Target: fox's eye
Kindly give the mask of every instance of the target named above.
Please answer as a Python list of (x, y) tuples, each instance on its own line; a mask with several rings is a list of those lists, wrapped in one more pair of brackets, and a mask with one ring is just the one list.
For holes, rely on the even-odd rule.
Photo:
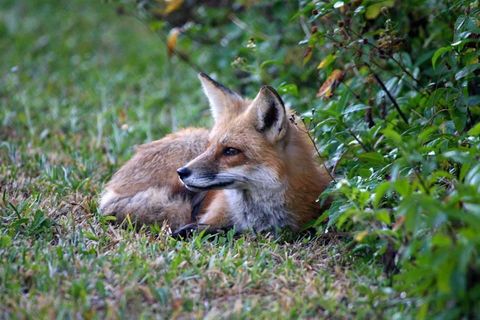
[(229, 147), (225, 147), (223, 150), (223, 155), (226, 156), (233, 156), (239, 154), (241, 151), (235, 148)]

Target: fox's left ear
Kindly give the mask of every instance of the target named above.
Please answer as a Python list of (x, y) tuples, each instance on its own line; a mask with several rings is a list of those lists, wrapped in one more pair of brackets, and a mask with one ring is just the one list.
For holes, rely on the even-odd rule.
[(238, 107), (239, 104), (243, 103), (243, 99), (240, 95), (221, 84), (214, 80), (205, 73), (200, 73), (198, 76), (202, 84), (203, 90), (209, 101), (211, 112), (213, 117), (216, 123), (223, 115), (229, 114), (229, 108), (233, 108)]
[(270, 142), (275, 143), (281, 140), (285, 135), (288, 127), (287, 122), (286, 110), (283, 101), (276, 91), (271, 86), (263, 86), (250, 106), (252, 112), (255, 119), (255, 126), (257, 130), (265, 135)]

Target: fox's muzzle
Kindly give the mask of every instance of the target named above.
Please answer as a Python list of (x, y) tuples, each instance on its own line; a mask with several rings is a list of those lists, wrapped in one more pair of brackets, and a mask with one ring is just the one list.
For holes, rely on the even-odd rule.
[(188, 177), (192, 174), (192, 172), (189, 168), (185, 167), (180, 167), (182, 168), (177, 169), (177, 173), (179, 176), (181, 180), (182, 180)]
[(222, 179), (219, 175), (215, 174), (195, 174), (191, 169), (185, 166), (177, 169), (177, 173), (180, 179), (187, 189), (196, 192), (213, 189), (222, 189), (234, 184), (235, 181), (232, 179)]

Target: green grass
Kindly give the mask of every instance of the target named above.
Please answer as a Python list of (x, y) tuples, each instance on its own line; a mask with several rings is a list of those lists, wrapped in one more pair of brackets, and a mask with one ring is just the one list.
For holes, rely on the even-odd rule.
[(249, 234), (234, 239), (231, 234), (209, 238), (197, 236), (187, 242), (171, 239), (161, 227), (137, 231), (112, 225), (97, 212), (97, 201), (102, 185), (131, 154), (133, 145), (159, 138), (178, 127), (209, 124), (207, 108), (194, 72), (177, 61), (170, 61), (159, 38), (136, 20), (116, 14), (114, 6), (93, 1), (52, 1), (3, 1), (0, 5), (0, 196), (0, 318), (128, 318), (135, 317), (278, 318), (376, 318), (394, 315), (399, 295), (391, 290), (380, 266), (351, 252), (347, 241), (306, 236), (287, 242), (267, 235), (255, 237)]

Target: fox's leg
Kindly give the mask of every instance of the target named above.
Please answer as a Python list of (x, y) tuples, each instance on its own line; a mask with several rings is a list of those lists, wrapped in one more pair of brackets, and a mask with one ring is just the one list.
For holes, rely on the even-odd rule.
[(233, 224), (229, 212), (229, 207), (224, 194), (221, 190), (215, 194), (215, 196), (211, 202), (207, 207), (205, 213), (201, 215), (198, 222), (202, 224), (208, 225), (210, 229), (219, 229), (231, 227)]
[(206, 230), (207, 233), (216, 233), (227, 230), (234, 226), (230, 217), (228, 204), (225, 199), (224, 193), (221, 191), (216, 191), (212, 197), (206, 196), (204, 207), (204, 213), (201, 213), (197, 222), (188, 224), (174, 231), (172, 235), (174, 237), (188, 237), (195, 231), (201, 231)]
[(133, 222), (144, 224), (163, 223), (165, 220), (173, 230), (181, 226), (191, 222), (191, 216), (192, 206), (191, 201), (188, 197), (180, 195), (172, 195), (167, 187), (151, 187), (147, 189), (128, 196), (119, 194), (112, 190), (107, 189), (102, 196), (100, 205), (100, 209), (104, 215), (112, 215), (116, 217), (118, 221), (123, 221), (128, 215)]

